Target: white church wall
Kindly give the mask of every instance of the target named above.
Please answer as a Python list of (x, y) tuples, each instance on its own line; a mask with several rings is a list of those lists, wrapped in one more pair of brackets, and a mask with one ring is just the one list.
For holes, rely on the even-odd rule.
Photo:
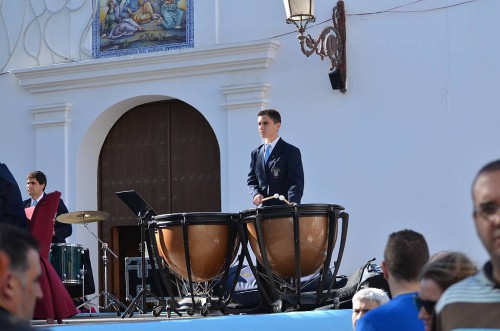
[[(273, 107), (283, 114), (282, 138), (301, 148), (306, 179), (303, 203), (331, 203), (343, 205), (351, 215), (346, 251), (340, 273), (349, 274), (373, 256), (380, 262), (388, 233), (405, 228), (415, 229), (426, 236), (431, 250), (462, 250), (480, 264), (488, 258), (475, 233), (471, 217), (470, 184), (475, 173), (484, 163), (498, 157), (498, 97), (496, 80), (500, 73), (498, 62), (499, 45), (498, 0), (484, 0), (442, 10), (357, 16), (352, 14), (385, 10), (408, 2), (400, 0), (345, 1), (347, 40), (347, 92), (332, 91), (328, 78), (328, 60), (321, 61), (316, 54), (307, 59), (300, 51), (294, 28), (284, 22), (282, 2), (213, 0), (195, 2), (195, 48), (165, 52), (165, 57), (151, 64), (151, 77), (143, 73), (133, 61), (128, 67), (111, 66), (94, 72), (95, 66), (108, 60), (89, 60), (86, 68), (80, 63), (48, 67), (53, 69), (72, 68), (60, 77), (44, 76), (26, 67), (38, 65), (31, 57), (22, 55), (18, 46), (7, 70), (18, 69), (0, 76), (0, 87), (3, 103), (0, 109), (0, 137), (2, 161), (9, 165), (26, 197), (24, 186), (25, 174), (36, 166), (47, 172), (51, 188), (60, 189), (71, 211), (97, 209), (97, 168), (99, 151), (108, 131), (123, 113), (139, 104), (176, 97), (201, 111), (213, 128), (219, 142), (221, 163), (222, 211), (235, 212), (253, 207), (245, 185), (252, 150), (260, 144), (255, 115), (262, 108)], [(48, 157), (55, 151), (35, 145), (37, 130), (34, 125), (33, 108), (69, 104), (69, 123), (45, 134), (63, 135), (65, 142), (55, 138), (57, 147), (65, 156)], [(213, 71), (214, 67), (232, 59), (245, 63), (243, 53), (251, 53), (250, 47), (243, 47), (240, 52), (229, 52), (229, 45), (261, 42), (275, 36), (275, 47), (267, 65), (253, 68)], [(85, 11), (72, 10), (70, 37), (64, 31), (59, 46), (70, 38), (68, 53), (73, 58), (85, 58), (76, 40), (85, 28)], [(317, 23), (330, 18), (332, 1), (316, 1)], [(98, 248), (84, 230), (78, 228), (69, 241), (91, 246), (95, 254)], [(428, 0), (403, 9), (422, 10), (461, 2)], [(182, 66), (199, 65), (201, 72), (171, 75)], [(181, 59), (203, 49), (209, 58)], [(310, 33), (315, 37), (325, 24), (311, 26)], [(65, 78), (75, 80), (57, 87), (53, 82)], [(125, 72), (130, 73), (117, 82), (111, 77)], [(225, 49), (216, 55), (210, 52), (219, 47)]]

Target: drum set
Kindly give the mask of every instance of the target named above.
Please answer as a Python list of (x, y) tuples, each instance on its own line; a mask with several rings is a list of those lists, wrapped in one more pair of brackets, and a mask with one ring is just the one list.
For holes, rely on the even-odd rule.
[(50, 251), (49, 259), (55, 270), (56, 270), (62, 281), (67, 286), (75, 286), (73, 285), (81, 286), (84, 281), (85, 271), (83, 263), (83, 258), (84, 250), (83, 245), (78, 244), (58, 243), (52, 243)]
[[(72, 297), (76, 297), (81, 296), (83, 303), (78, 306), (77, 309), (87, 305), (96, 305), (91, 302), (103, 295), (104, 305), (98, 308), (106, 309), (113, 307), (118, 314), (121, 308), (127, 308), (116, 297), (107, 291), (107, 278), (108, 252), (116, 258), (119, 258), (106, 244), (88, 228), (88, 224), (109, 219), (110, 214), (102, 211), (81, 211), (71, 213), (63, 214), (57, 217), (57, 220), (62, 223), (73, 224), (81, 224), (99, 241), (101, 245), (104, 276), (104, 290), (90, 299), (85, 298), (87, 294), (93, 294), (95, 290), (89, 256), (82, 245), (78, 244), (62, 243), (55, 243), (51, 244), (49, 259)], [(81, 293), (73, 289), (81, 286)], [(85, 281), (86, 277), (91, 280)]]

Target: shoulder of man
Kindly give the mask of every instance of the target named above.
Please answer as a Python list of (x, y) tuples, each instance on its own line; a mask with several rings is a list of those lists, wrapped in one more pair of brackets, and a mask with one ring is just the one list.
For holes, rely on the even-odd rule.
[[(388, 314), (390, 314), (391, 307), (385, 305), (390, 304), (390, 300), (389, 302), (383, 305), (369, 311), (358, 321), (356, 329), (359, 330), (375, 330), (379, 329), (379, 324), (383, 322)], [(363, 326), (362, 328), (359, 328), (359, 324)]]
[(6, 331), (30, 331), (35, 329), (26, 321), (20, 318), (13, 315), (2, 309), (0, 311), (0, 320), (1, 330)]
[(409, 293), (406, 295), (401, 295), (378, 307), (368, 312), (358, 321), (358, 326), (362, 321), (361, 325), (367, 325), (367, 328), (363, 327), (359, 329), (356, 327), (356, 331), (377, 330), (395, 330), (399, 325), (405, 330), (418, 330), (423, 329), (423, 324), (418, 318), (418, 313), (413, 303), (413, 299), (414, 293)]
[(283, 149), (286, 150), (292, 151), (296, 151), (300, 152), (300, 149), (297, 147), (283, 140), (281, 137), (277, 144), (281, 144)]
[(467, 278), (455, 284), (445, 291), (436, 306), (436, 330), (441, 331), (468, 328), (498, 328), (500, 321), (498, 313), (500, 306), (500, 288), (496, 288), (494, 283), (487, 278), (482, 269), (478, 274)]
[(258, 153), (263, 147), (264, 149), (264, 144), (262, 144), (260, 145), (252, 151), (252, 154)]
[(467, 302), (471, 303), (476, 302), (492, 301), (497, 301), (500, 299), (498, 295), (500, 288), (495, 295), (493, 283), (487, 279), (482, 269), (481, 271), (475, 275), (468, 277), (461, 281), (451, 286), (445, 291), (436, 305), (436, 313), (440, 313), (446, 305), (461, 302)]
[(367, 314), (366, 314), (363, 316), (357, 321), (356, 326), (356, 330), (359, 331), (376, 331), (380, 329), (375, 325), (375, 323), (376, 319), (367, 318)]

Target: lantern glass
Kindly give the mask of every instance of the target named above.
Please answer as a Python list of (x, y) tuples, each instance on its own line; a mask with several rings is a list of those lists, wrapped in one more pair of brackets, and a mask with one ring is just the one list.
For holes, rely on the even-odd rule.
[(286, 13), (287, 19), (293, 21), (303, 21), (310, 20), (314, 19), (314, 0), (283, 0)]

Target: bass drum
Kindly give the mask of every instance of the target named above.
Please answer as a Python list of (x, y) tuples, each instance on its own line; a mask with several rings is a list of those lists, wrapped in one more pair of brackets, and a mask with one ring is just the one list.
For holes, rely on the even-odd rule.
[(82, 278), (81, 271), (83, 267), (83, 257), (84, 251), (83, 246), (79, 244), (59, 243), (53, 243), (51, 246), (49, 259), (54, 268), (65, 285), (82, 285)]

